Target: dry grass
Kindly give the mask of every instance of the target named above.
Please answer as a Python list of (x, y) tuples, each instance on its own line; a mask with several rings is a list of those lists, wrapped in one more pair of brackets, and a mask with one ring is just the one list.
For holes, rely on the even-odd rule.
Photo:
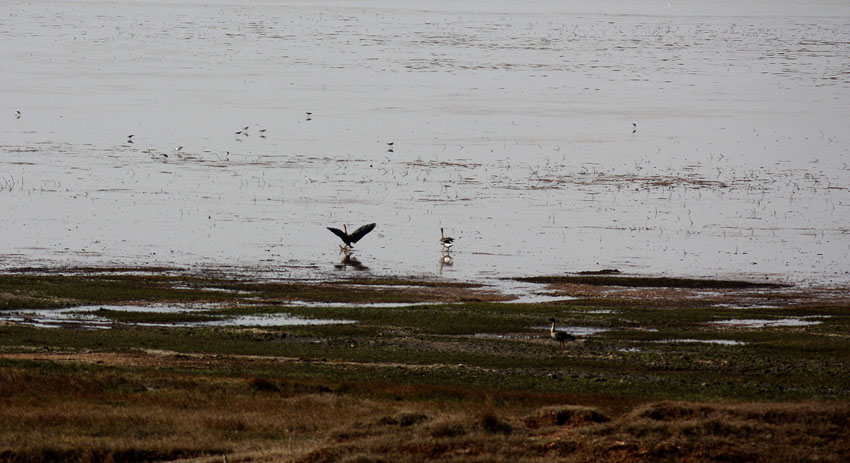
[[(297, 461), (304, 463), (362, 461), (383, 461), (406, 462), (434, 460), (464, 462), (542, 462), (546, 461), (595, 462), (677, 461), (772, 462), (841, 461), (850, 449), (849, 407), (845, 404), (748, 404), (652, 403), (618, 417), (610, 418), (594, 408), (566, 406), (540, 408), (523, 417), (504, 410), (498, 417), (493, 411), (480, 416), (471, 411), (445, 412), (405, 428), (400, 427), (390, 420), (367, 426), (368, 432), (361, 431), (356, 439), (344, 439), (316, 449)], [(354, 454), (359, 460), (349, 460)]]
[(622, 412), (584, 405), (546, 405), (538, 401), (495, 401), (483, 395), (457, 402), (407, 398), (403, 400), (371, 397), (282, 380), (254, 376), (202, 375), (186, 371), (155, 368), (110, 370), (81, 365), (67, 371), (4, 366), (0, 371), (0, 461), (41, 463), (50, 461), (117, 462), (168, 460), (220, 463), (226, 453), (231, 461), (322, 463), (446, 461), (463, 462), (616, 462), (661, 461), (775, 462), (778, 454), (787, 462), (840, 462), (850, 451), (850, 404), (822, 402), (785, 404), (740, 403), (649, 402)]

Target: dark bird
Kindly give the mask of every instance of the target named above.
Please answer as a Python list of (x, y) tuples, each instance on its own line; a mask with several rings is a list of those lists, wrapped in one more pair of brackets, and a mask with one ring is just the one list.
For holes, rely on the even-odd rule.
[(454, 239), (454, 238), (445, 236), (443, 228), (441, 226), (441, 234), (440, 243), (444, 251), (448, 252), (453, 245)]
[(126, 137), (129, 139), (132, 139), (134, 136), (134, 134), (130, 134)]
[(555, 331), (555, 325), (556, 321), (553, 317), (549, 320), (552, 324), (550, 331), (550, 336), (555, 340), (559, 342), (561, 347), (563, 348), (566, 342), (571, 342), (577, 340), (574, 336), (563, 331)]
[(633, 134), (636, 133), (636, 123), (633, 123), (633, 132), (632, 132)]
[(343, 253), (349, 254), (353, 246), (352, 245), (361, 239), (375, 228), (376, 224), (372, 223), (360, 227), (350, 234), (347, 231), (347, 226), (343, 224), (344, 230), (341, 230), (331, 227), (326, 228), (339, 237), (346, 245), (342, 248)]

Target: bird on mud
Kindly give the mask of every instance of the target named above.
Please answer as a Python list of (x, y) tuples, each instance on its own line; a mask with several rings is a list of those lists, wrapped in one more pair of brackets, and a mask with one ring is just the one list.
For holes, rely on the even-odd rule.
[(451, 247), (453, 246), (454, 238), (445, 236), (443, 228), (441, 228), (441, 234), (440, 243), (444, 252), (448, 253)]
[(341, 246), (341, 251), (347, 255), (351, 253), (353, 248), (353, 244), (357, 242), (376, 227), (376, 223), (371, 223), (360, 227), (351, 233), (347, 233), (347, 225), (343, 225), (343, 230), (331, 227), (326, 228), (339, 237), (345, 244), (345, 246)]
[(556, 321), (554, 318), (550, 318), (551, 326), (550, 333), (550, 337), (555, 340), (559, 342), (561, 347), (563, 348), (566, 342), (571, 342), (577, 339), (572, 335), (563, 331), (556, 331), (555, 328)]

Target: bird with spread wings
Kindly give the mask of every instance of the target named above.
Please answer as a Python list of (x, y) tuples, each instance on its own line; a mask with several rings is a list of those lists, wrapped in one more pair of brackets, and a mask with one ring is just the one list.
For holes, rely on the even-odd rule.
[(371, 223), (360, 227), (351, 233), (347, 233), (347, 225), (343, 225), (343, 230), (331, 227), (326, 228), (339, 237), (345, 244), (345, 246), (341, 247), (343, 253), (350, 254), (353, 248), (353, 244), (357, 242), (376, 227), (376, 223)]

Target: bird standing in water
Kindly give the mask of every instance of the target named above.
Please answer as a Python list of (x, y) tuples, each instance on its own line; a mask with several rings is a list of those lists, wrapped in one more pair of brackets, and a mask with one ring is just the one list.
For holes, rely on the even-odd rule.
[(563, 348), (566, 342), (571, 342), (577, 340), (574, 336), (563, 331), (556, 331), (555, 328), (556, 321), (554, 318), (550, 318), (551, 326), (550, 333), (550, 337), (559, 342), (561, 347)]
[(360, 227), (350, 234), (347, 231), (347, 226), (343, 224), (344, 230), (341, 230), (331, 227), (326, 228), (339, 237), (345, 244), (345, 246), (341, 247), (341, 251), (347, 255), (349, 255), (352, 251), (353, 247), (352, 245), (358, 241), (374, 229), (376, 225), (374, 222)]
[(445, 236), (443, 228), (441, 228), (441, 234), (440, 243), (444, 252), (448, 253), (451, 247), (453, 246), (454, 238)]

